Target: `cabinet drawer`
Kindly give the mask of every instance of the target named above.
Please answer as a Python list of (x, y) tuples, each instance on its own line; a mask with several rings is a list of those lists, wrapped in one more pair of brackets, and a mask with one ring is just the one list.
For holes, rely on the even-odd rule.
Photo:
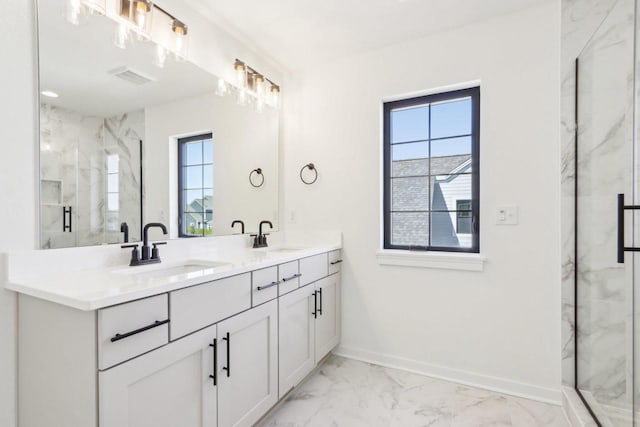
[(171, 292), (170, 297), (170, 314), (171, 318), (170, 333), (171, 341), (175, 339), (215, 323), (251, 307), (251, 272), (231, 277)]
[(341, 269), (342, 262), (342, 257), (341, 250), (336, 250), (328, 253), (329, 263), (329, 274), (331, 274), (338, 273)]
[(251, 272), (252, 274), (252, 306), (257, 306), (278, 297), (278, 270), (276, 266)]
[(304, 286), (320, 279), (328, 275), (328, 257), (327, 253), (317, 255), (301, 259), (300, 262), (300, 286)]
[(103, 370), (168, 343), (168, 297), (166, 293), (157, 296), (123, 304), (98, 311), (98, 351), (99, 369)]
[(296, 289), (299, 287), (300, 278), (299, 271), (299, 266), (298, 261), (289, 262), (289, 263), (278, 265), (278, 279), (280, 280), (279, 289), (279, 295), (283, 295)]

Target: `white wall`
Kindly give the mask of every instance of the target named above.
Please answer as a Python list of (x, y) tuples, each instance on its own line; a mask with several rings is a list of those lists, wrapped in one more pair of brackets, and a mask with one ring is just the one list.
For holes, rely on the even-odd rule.
[[(2, 151), (0, 158), (0, 194), (2, 198), (2, 208), (0, 212), (0, 252), (37, 248), (38, 240), (38, 227), (37, 182), (38, 178), (37, 119), (38, 108), (36, 95), (35, 14), (32, 0), (2, 0), (0, 4), (0, 51), (2, 55), (2, 66), (0, 70), (0, 91), (3, 101), (0, 105), (0, 116), (2, 120), (0, 128), (0, 144)], [(262, 57), (251, 48), (197, 16), (182, 1), (164, 0), (162, 5), (189, 21), (191, 38), (190, 58), (204, 68), (219, 75), (231, 73), (233, 60), (238, 56), (270, 76), (279, 77), (277, 65)], [(0, 427), (12, 427), (16, 425), (16, 295), (0, 288)], [(5, 275), (3, 263), (1, 274)]]
[[(360, 55), (303, 72), (286, 83), (288, 97), (284, 117), (284, 205), (287, 230), (324, 228), (344, 231), (343, 304), (343, 353), (553, 401), (560, 402), (559, 133), (559, 87), (560, 11), (558, 2), (547, 2), (531, 9), (470, 26)], [(488, 259), (483, 273), (384, 266), (377, 265), (376, 254), (380, 244), (380, 190), (381, 100), (387, 97), (474, 80), (482, 80), (481, 139), (481, 252)], [(503, 203), (519, 205), (520, 226), (495, 226), (495, 208)], [(298, 177), (301, 166), (314, 161), (321, 177), (314, 186), (303, 185)]]
[[(35, 102), (34, 45), (33, 2), (21, 0), (8, 0), (0, 2), (0, 41), (3, 58), (0, 70), (0, 92), (4, 101), (0, 104), (0, 116), (2, 120), (0, 128), (0, 159), (2, 207), (0, 211), (0, 251), (35, 248), (38, 234), (36, 195), (37, 153), (35, 142), (37, 134), (35, 120), (37, 109)], [(12, 427), (16, 422), (16, 295), (0, 288), (0, 426)], [(3, 262), (1, 269), (3, 278), (5, 274)]]

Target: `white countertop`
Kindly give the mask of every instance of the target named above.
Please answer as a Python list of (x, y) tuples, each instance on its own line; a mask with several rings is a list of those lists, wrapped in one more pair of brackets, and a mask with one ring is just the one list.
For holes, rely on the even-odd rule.
[[(288, 245), (279, 245), (271, 248), (259, 249), (232, 248), (199, 253), (184, 259), (163, 259), (162, 263), (145, 266), (131, 267), (124, 265), (93, 269), (26, 276), (22, 278), (9, 278), (5, 285), (7, 289), (31, 296), (85, 311), (93, 310), (159, 294), (206, 282), (244, 273), (335, 250), (342, 248), (339, 244), (323, 244), (310, 247), (284, 251), (278, 251), (278, 246), (283, 247)], [(165, 276), (160, 270), (170, 269), (186, 264), (200, 262), (226, 263), (219, 266), (206, 267), (201, 270)], [(154, 274), (144, 276), (146, 271), (154, 271)]]

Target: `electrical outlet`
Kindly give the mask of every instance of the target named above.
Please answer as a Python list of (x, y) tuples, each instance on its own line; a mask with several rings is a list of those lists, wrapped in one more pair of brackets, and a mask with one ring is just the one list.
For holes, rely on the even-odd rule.
[(496, 210), (496, 225), (518, 225), (518, 206), (499, 206)]

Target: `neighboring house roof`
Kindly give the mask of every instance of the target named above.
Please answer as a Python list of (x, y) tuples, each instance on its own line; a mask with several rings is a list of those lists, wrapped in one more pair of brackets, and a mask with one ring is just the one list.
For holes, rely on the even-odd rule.
[(392, 162), (392, 176), (396, 177), (409, 176), (429, 175), (429, 159), (430, 161), (432, 174), (443, 175), (457, 173), (462, 173), (467, 170), (471, 165), (471, 155), (458, 155), (456, 156), (449, 156), (406, 160), (398, 160)]

